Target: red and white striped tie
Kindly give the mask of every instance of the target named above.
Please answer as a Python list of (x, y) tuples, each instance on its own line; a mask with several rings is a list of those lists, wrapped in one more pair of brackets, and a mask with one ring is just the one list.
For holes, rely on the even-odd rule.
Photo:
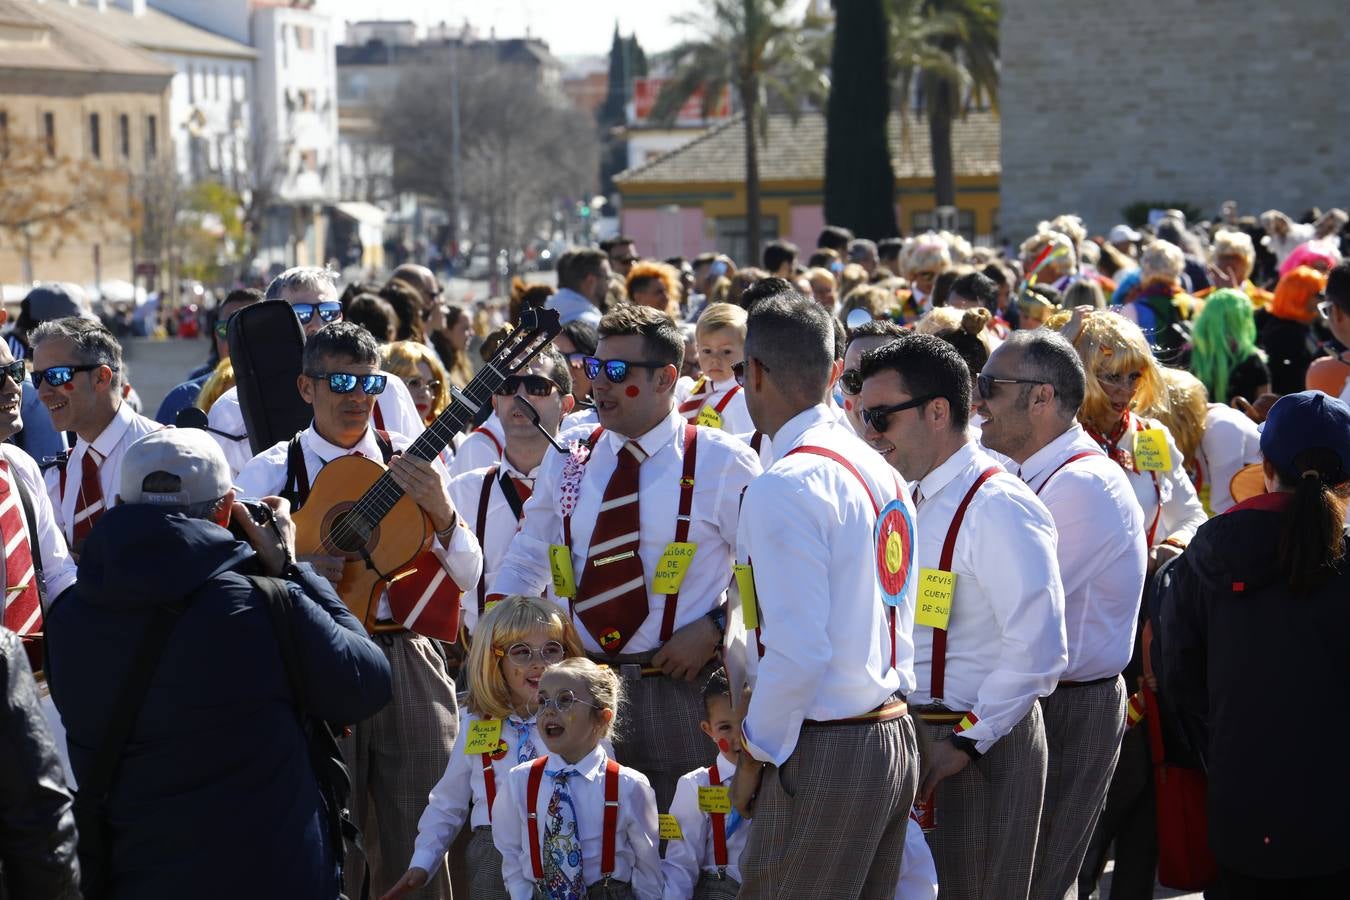
[(31, 546), (19, 492), (8, 461), (0, 459), (0, 531), (4, 541), (6, 584), (3, 621), (4, 627), (21, 635), (41, 631), (42, 617)]
[(618, 653), (644, 622), (648, 614), (648, 600), (644, 570), (638, 551), (640, 542), (639, 465), (648, 456), (636, 442), (628, 441), (617, 454), (616, 467), (605, 490), (596, 520), (574, 608), (585, 627), (607, 653)]
[(695, 386), (689, 398), (678, 407), (679, 414), (691, 423), (695, 423), (704, 405), (704, 400), (713, 393), (713, 383), (704, 376)]
[(72, 549), (78, 554), (95, 523), (105, 510), (105, 502), (101, 486), (99, 471), (102, 459), (92, 447), (87, 447), (82, 459), (79, 489), (75, 504), (72, 529)]

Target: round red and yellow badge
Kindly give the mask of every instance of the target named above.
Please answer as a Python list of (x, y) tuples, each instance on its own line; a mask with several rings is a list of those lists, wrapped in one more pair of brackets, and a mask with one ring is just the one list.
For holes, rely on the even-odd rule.
[(914, 530), (911, 515), (902, 501), (894, 499), (883, 508), (878, 518), (874, 532), (876, 544), (876, 570), (885, 601), (888, 605), (897, 606), (903, 604), (909, 583), (914, 572)]
[(490, 754), (490, 758), (494, 760), (500, 760), (504, 758), (509, 749), (507, 743), (503, 740), (499, 740), (496, 749)]
[(621, 633), (616, 629), (611, 628), (603, 631), (599, 637), (599, 641), (603, 649), (608, 650), (618, 645), (621, 640)]

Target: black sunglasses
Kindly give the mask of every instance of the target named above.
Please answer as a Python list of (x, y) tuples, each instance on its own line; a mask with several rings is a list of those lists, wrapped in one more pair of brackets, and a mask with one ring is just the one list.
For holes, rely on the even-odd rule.
[[(732, 373), (738, 385), (743, 387), (745, 383), (746, 369), (749, 357), (747, 359), (733, 364), (731, 368)], [(772, 371), (762, 361), (757, 359), (761, 368), (766, 372)]]
[(1046, 382), (1040, 380), (1012, 378), (998, 378), (994, 376), (979, 373), (976, 377), (976, 385), (978, 394), (981, 399), (987, 400), (993, 397), (996, 385), (1003, 384), (1042, 384)]
[(55, 366), (42, 370), (34, 370), (31, 375), (34, 386), (39, 388), (43, 381), (53, 387), (60, 387), (70, 382), (75, 373), (92, 371), (102, 368), (104, 364), (87, 364), (85, 365)]
[(335, 373), (315, 374), (306, 373), (309, 377), (319, 380), (326, 380), (331, 392), (338, 394), (347, 394), (353, 392), (359, 383), (364, 393), (368, 395), (380, 395), (385, 389), (388, 376), (381, 374), (364, 374), (360, 375), (349, 373), (333, 372)]
[(530, 375), (511, 375), (506, 377), (494, 393), (500, 396), (507, 397), (514, 396), (523, 384), (528, 395), (538, 397), (548, 397), (555, 390), (562, 392), (561, 387), (552, 380), (540, 375), (528, 374)]
[(324, 323), (331, 323), (342, 319), (342, 311), (341, 304), (336, 301), (325, 301), (318, 303), (292, 303), (291, 306), (295, 314), (302, 325), (307, 325), (312, 319), (316, 312)]
[(587, 377), (593, 381), (597, 378), (602, 368), (607, 379), (614, 384), (619, 384), (626, 380), (629, 373), (629, 369), (635, 367), (656, 370), (665, 368), (667, 364), (663, 363), (617, 360), (601, 360), (587, 355), (582, 361), (583, 367)]
[(21, 387), (26, 377), (25, 366), (24, 360), (20, 359), (0, 367), (0, 374), (7, 376), (16, 386)]
[(856, 396), (860, 394), (863, 383), (863, 377), (859, 369), (845, 369), (840, 378), (840, 383), (842, 391), (847, 395)]
[(929, 394), (899, 404), (861, 409), (861, 417), (864, 423), (879, 433), (886, 431), (892, 414), (920, 406), (940, 396), (936, 394)]

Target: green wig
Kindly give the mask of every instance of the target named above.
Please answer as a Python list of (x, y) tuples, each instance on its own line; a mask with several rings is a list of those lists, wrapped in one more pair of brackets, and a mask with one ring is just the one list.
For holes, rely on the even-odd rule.
[(1230, 400), (1228, 382), (1233, 369), (1255, 352), (1256, 334), (1252, 302), (1243, 291), (1236, 289), (1219, 289), (1205, 297), (1203, 310), (1193, 323), (1192, 338), (1193, 349), (1190, 364), (1191, 372), (1203, 382), (1213, 402), (1226, 403)]

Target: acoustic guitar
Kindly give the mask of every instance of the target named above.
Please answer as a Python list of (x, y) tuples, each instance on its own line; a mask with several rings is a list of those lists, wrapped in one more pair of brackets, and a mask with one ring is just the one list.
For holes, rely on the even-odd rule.
[[(379, 595), (388, 587), (391, 609), (402, 627), (451, 642), (458, 631), (458, 604), (439, 615), (427, 605), (446, 574), (429, 550), (435, 534), (430, 520), (378, 461), (355, 455), (333, 459), (318, 472), (304, 506), (294, 515), (297, 555), (331, 555), (346, 560), (336, 592), (370, 633), (377, 630), (375, 621)], [(521, 371), (561, 330), (557, 311), (539, 308), (523, 311), (520, 324), (463, 390), (452, 389), (452, 402), (404, 452), (426, 461), (434, 461), (451, 440), (491, 398), (506, 378)]]

